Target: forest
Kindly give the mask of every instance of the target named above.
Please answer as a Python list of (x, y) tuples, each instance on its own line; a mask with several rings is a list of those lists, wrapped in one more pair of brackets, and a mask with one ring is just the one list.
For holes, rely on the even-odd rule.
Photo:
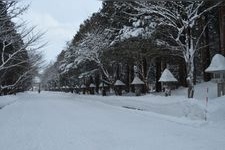
[(15, 93), (28, 90), (31, 88), (34, 76), (38, 73), (38, 70), (42, 61), (42, 54), (37, 50), (44, 46), (44, 43), (40, 42), (40, 40), (44, 33), (35, 32), (35, 27), (28, 27), (27, 23), (22, 21), (19, 23), (14, 23), (16, 19), (18, 19), (28, 8), (28, 6), (23, 6), (19, 5), (17, 1), (0, 1), (0, 95), (17, 94)]
[[(148, 2), (142, 1), (103, 1), (101, 9), (83, 22), (74, 36), (65, 46), (61, 53), (57, 57), (56, 61), (48, 65), (41, 77), (42, 85), (45, 90), (62, 90), (63, 87), (69, 89), (78, 89), (82, 86), (88, 87), (93, 83), (96, 89), (97, 94), (102, 83), (114, 89), (113, 84), (118, 80), (124, 83), (123, 92), (134, 92), (134, 87), (131, 83), (136, 76), (144, 83), (140, 91), (144, 94), (153, 90), (157, 92), (163, 91), (163, 87), (159, 79), (164, 69), (169, 69), (178, 81), (174, 86), (175, 89), (180, 86), (189, 87), (193, 92), (195, 83), (211, 80), (211, 75), (203, 71), (209, 66), (212, 56), (218, 53), (222, 53), (220, 49), (220, 25), (219, 12), (224, 4), (223, 2), (203, 1), (177, 1), (173, 2), (169, 1), (163, 1), (159, 2), (153, 1)], [(0, 64), (1, 86), (0, 91), (1, 95), (16, 93), (19, 91), (24, 91), (32, 88), (33, 79), (38, 73), (43, 59), (39, 49), (46, 45), (40, 42), (43, 35), (41, 32), (35, 32), (35, 27), (28, 27), (26, 22), (14, 23), (14, 20), (20, 17), (28, 8), (28, 6), (18, 7), (18, 2), (12, 1), (1, 1), (0, 9), (1, 13), (0, 18), (1, 19), (0, 26), (1, 38), (0, 47), (1, 55)]]
[[(44, 74), (43, 82), (46, 90), (58, 90), (63, 87), (73, 88), (78, 86), (79, 87), (83, 84), (87, 87), (92, 83), (96, 85), (97, 92), (101, 82), (106, 84), (113, 85), (117, 79), (121, 81), (127, 86), (123, 89), (127, 92), (134, 91), (131, 83), (135, 75), (134, 67), (138, 68), (137, 69), (138, 76), (145, 84), (142, 89), (142, 93), (149, 92), (152, 85), (157, 93), (163, 89), (162, 84), (158, 81), (162, 72), (165, 68), (169, 69), (178, 81), (175, 87), (182, 86), (186, 87), (190, 85), (205, 81), (211, 80), (211, 75), (203, 71), (209, 66), (212, 56), (218, 53), (221, 53), (220, 49), (219, 10), (223, 3), (210, 1), (168, 1), (154, 2), (135, 1), (131, 2), (109, 1), (102, 2), (102, 8), (81, 24), (79, 30), (69, 42), (58, 56), (56, 62), (49, 65)], [(190, 84), (186, 83), (189, 78)]]

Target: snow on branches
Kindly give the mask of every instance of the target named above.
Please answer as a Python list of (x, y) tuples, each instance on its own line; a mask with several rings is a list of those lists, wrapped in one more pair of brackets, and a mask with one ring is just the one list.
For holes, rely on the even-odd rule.
[[(19, 2), (15, 1), (1, 1), (0, 4), (0, 63), (0, 75), (1, 79), (0, 84), (0, 92), (4, 89), (9, 89), (18, 88), (18, 85), (23, 86), (25, 80), (29, 80), (33, 77), (35, 72), (36, 74), (37, 69), (41, 63), (41, 53), (36, 50), (42, 48), (45, 44), (41, 40), (43, 33), (37, 32), (35, 34), (35, 27), (28, 28), (26, 23), (17, 20), (28, 8), (28, 6), (19, 6)], [(17, 23), (12, 22), (16, 21)]]
[[(135, 10), (139, 13), (143, 13), (151, 15), (160, 20), (159, 26), (164, 26), (170, 28), (172, 32), (167, 32), (167, 35), (177, 46), (176, 50), (180, 51), (183, 55), (184, 60), (185, 59), (188, 77), (190, 79), (191, 85), (193, 84), (194, 64), (194, 57), (196, 52), (199, 48), (199, 41), (205, 29), (205, 26), (202, 30), (201, 33), (197, 35), (195, 34), (196, 26), (200, 18), (208, 12), (222, 3), (223, 2), (217, 2), (210, 5), (206, 5), (207, 1), (169, 1), (149, 2), (135, 1), (133, 4), (127, 3), (129, 5)], [(175, 49), (170, 49), (173, 50)]]
[(108, 48), (109, 42), (110, 42), (108, 37), (107, 32), (101, 31), (102, 32), (98, 32), (94, 31), (96, 32), (91, 32), (87, 33), (84, 39), (78, 44), (76, 53), (77, 55), (77, 57), (74, 62), (78, 65), (83, 62), (86, 61), (88, 61), (96, 63), (101, 69), (107, 78), (109, 75), (107, 71), (104, 67), (101, 61), (101, 55), (103, 51), (107, 46)]

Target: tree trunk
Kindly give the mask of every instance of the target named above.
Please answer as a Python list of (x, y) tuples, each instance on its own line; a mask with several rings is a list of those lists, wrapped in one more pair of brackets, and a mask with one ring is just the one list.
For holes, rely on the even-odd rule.
[(188, 72), (187, 77), (188, 91), (188, 98), (193, 98), (194, 96), (194, 68), (193, 59), (191, 59), (187, 64), (187, 74)]
[(158, 80), (160, 79), (161, 75), (161, 58), (157, 58), (155, 64), (156, 62), (156, 83), (155, 88), (156, 86), (156, 92), (161, 92), (162, 89), (161, 84)]
[(194, 47), (194, 43), (192, 35), (192, 28), (189, 27), (186, 34), (187, 34), (186, 36), (188, 41), (186, 46), (188, 47), (186, 47), (187, 53), (186, 59), (187, 75), (188, 91), (188, 98), (193, 98), (194, 96), (194, 66), (195, 68), (194, 63), (194, 58), (195, 52)]
[(183, 87), (187, 87), (187, 80), (186, 82), (187, 75), (186, 71), (187, 71), (186, 67), (185, 62), (183, 59), (181, 62), (180, 60), (179, 67), (179, 79), (180, 85), (185, 86)]
[(117, 64), (116, 71), (116, 79), (118, 80), (119, 79), (120, 81), (120, 66), (121, 65)]
[(126, 75), (125, 80), (127, 81), (125, 81), (127, 85), (126, 91), (129, 92), (130, 92), (130, 82), (131, 84), (130, 77), (130, 68), (129, 64), (126, 64)]
[(144, 86), (143, 93), (147, 93), (148, 92), (148, 88), (147, 77), (147, 61), (145, 57), (143, 57), (142, 62), (142, 66), (143, 80), (145, 84)]
[[(204, 45), (207, 45), (207, 47), (203, 49), (202, 56), (202, 60), (203, 66), (202, 64), (203, 70), (202, 69), (203, 73), (203, 77), (204, 81), (209, 81), (211, 78), (210, 74), (205, 72), (205, 70), (210, 64), (210, 51), (208, 43), (209, 45), (209, 29), (207, 25), (204, 35)], [(206, 13), (205, 18), (205, 25), (208, 21), (208, 17)]]
[[(130, 82), (128, 83), (131, 83), (134, 77), (134, 65), (132, 65), (134, 64), (130, 65), (130, 73), (128, 74), (130, 74), (129, 78)], [(130, 85), (130, 91), (134, 93), (135, 92), (134, 87)]]

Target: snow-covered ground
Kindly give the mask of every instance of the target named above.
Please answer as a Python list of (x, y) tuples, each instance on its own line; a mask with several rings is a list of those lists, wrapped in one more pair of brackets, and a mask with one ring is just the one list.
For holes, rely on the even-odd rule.
[[(196, 86), (196, 95), (195, 99), (187, 99), (185, 89), (180, 89), (172, 92), (172, 97), (165, 97), (160, 95), (147, 95), (138, 97), (126, 96), (108, 96), (104, 97), (95, 95), (78, 95), (69, 93), (49, 92), (40, 92), (42, 93), (32, 92), (21, 93), (14, 96), (6, 96), (0, 97), (0, 105), (3, 109), (0, 109), (0, 150), (72, 150), (76, 149), (81, 150), (151, 150), (223, 150), (225, 138), (225, 97), (216, 98), (215, 84), (210, 82)], [(206, 88), (209, 87), (209, 102), (207, 107), (205, 106)], [(205, 122), (205, 114), (207, 114), (207, 119)]]
[(6, 106), (10, 104), (15, 102), (18, 98), (13, 95), (14, 96), (10, 95), (8, 96), (1, 96), (0, 99), (0, 109), (1, 109)]

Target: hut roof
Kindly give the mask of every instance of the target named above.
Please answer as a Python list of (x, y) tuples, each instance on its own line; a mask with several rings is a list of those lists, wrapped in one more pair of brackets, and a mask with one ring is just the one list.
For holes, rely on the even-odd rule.
[[(103, 83), (100, 83), (99, 87), (103, 87)], [(108, 87), (108, 84), (104, 83), (104, 87)]]
[(92, 82), (89, 87), (94, 88), (96, 87)]
[(117, 81), (113, 84), (116, 86), (124, 86), (125, 85), (122, 81), (118, 80), (115, 80)]
[(224, 56), (220, 54), (216, 54), (212, 59), (211, 63), (207, 69), (206, 68), (205, 72), (209, 72), (213, 73), (214, 71), (214, 73), (219, 72), (225, 72), (225, 58)]
[(85, 88), (87, 87), (83, 84), (82, 83), (81, 88)]
[(64, 88), (65, 89), (70, 87), (68, 86), (63, 86), (60, 88)]
[(131, 84), (134, 85), (140, 85), (145, 83), (141, 80), (140, 79), (140, 78), (136, 76), (133, 80)]
[(173, 75), (168, 69), (165, 69), (162, 74), (159, 80), (159, 82), (177, 82), (177, 80)]

